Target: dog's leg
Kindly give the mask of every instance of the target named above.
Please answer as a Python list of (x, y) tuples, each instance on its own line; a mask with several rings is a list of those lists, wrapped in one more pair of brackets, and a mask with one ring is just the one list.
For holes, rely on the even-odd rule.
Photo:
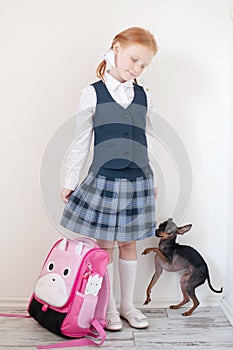
[(193, 312), (198, 306), (200, 303), (195, 294), (195, 290), (193, 289), (191, 290), (187, 289), (187, 291), (193, 302), (193, 304), (192, 308), (188, 311), (183, 313), (182, 315), (185, 316), (190, 316)]
[(152, 289), (155, 284), (161, 275), (163, 270), (159, 263), (157, 263), (158, 257), (157, 255), (155, 258), (155, 269), (156, 271), (151, 280), (149, 285), (148, 285), (146, 293), (147, 297), (144, 303), (144, 305), (147, 305), (151, 300), (150, 296), (151, 292)]
[(163, 262), (170, 265), (171, 263), (167, 258), (162, 252), (159, 248), (153, 247), (155, 248), (146, 248), (142, 253), (142, 255), (146, 255), (152, 252), (153, 252), (157, 253), (159, 257), (160, 257)]
[(183, 294), (183, 301), (178, 304), (169, 306), (172, 309), (177, 309), (181, 307), (187, 303), (188, 303), (190, 299), (189, 298), (186, 288), (186, 284), (190, 277), (190, 273), (189, 272), (185, 272), (182, 276), (180, 280), (181, 289)]
[(154, 252), (154, 249), (157, 249), (154, 247), (150, 248), (143, 249), (145, 250), (142, 252), (142, 255), (146, 255), (152, 252)]

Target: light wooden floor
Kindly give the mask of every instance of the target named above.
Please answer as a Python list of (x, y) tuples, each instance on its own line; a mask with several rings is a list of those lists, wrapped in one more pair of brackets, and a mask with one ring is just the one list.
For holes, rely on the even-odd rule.
[[(105, 342), (101, 348), (106, 349), (119, 350), (119, 348), (129, 350), (142, 349), (184, 350), (188, 348), (192, 350), (203, 350), (207, 349), (226, 350), (233, 349), (233, 328), (225, 316), (220, 307), (200, 307), (189, 317), (185, 317), (181, 315), (185, 308), (181, 310), (159, 309), (143, 309), (150, 321), (150, 327), (145, 330), (138, 330), (130, 328), (125, 320), (123, 330), (119, 332), (107, 332), (107, 337)], [(54, 342), (63, 340), (64, 339), (54, 335), (40, 326), (32, 319), (28, 319), (6, 318), (0, 317), (0, 350), (26, 350), (35, 349), (37, 345), (48, 344)], [(13, 312), (13, 310), (6, 308), (1, 308), (0, 312)], [(14, 311), (22, 314), (22, 308)], [(86, 349), (91, 347), (79, 347), (78, 349)]]

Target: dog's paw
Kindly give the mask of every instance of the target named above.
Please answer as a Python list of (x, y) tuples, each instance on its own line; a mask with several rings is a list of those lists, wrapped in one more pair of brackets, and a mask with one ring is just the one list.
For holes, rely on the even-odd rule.
[(189, 311), (182, 313), (182, 316), (191, 316), (192, 312), (192, 311), (189, 310)]
[(142, 255), (146, 255), (150, 253), (151, 249), (150, 251), (150, 248), (146, 248), (142, 253)]
[(150, 301), (151, 303), (151, 298), (147, 298), (144, 303), (143, 305), (147, 305)]

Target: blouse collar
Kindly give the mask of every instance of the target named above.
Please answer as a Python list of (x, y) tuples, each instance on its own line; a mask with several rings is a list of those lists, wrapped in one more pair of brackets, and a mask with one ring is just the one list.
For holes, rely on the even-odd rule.
[(107, 72), (105, 72), (104, 77), (106, 84), (111, 90), (116, 90), (121, 86), (126, 87), (124, 88), (133, 87), (133, 83), (134, 83), (133, 79), (131, 80), (129, 80), (123, 83), (119, 82), (117, 79), (112, 76)]

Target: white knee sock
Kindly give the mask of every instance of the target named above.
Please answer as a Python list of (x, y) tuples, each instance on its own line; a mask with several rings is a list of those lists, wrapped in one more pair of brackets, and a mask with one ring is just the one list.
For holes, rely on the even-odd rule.
[(135, 308), (133, 303), (134, 291), (136, 277), (137, 267), (137, 261), (128, 261), (120, 259), (119, 258), (118, 264), (119, 268), (120, 286), (121, 293), (120, 312), (123, 314)]
[(110, 289), (109, 301), (108, 305), (107, 312), (113, 312), (117, 311), (116, 303), (115, 300), (114, 296), (113, 291), (114, 278), (113, 263), (109, 263), (107, 268), (109, 277)]

